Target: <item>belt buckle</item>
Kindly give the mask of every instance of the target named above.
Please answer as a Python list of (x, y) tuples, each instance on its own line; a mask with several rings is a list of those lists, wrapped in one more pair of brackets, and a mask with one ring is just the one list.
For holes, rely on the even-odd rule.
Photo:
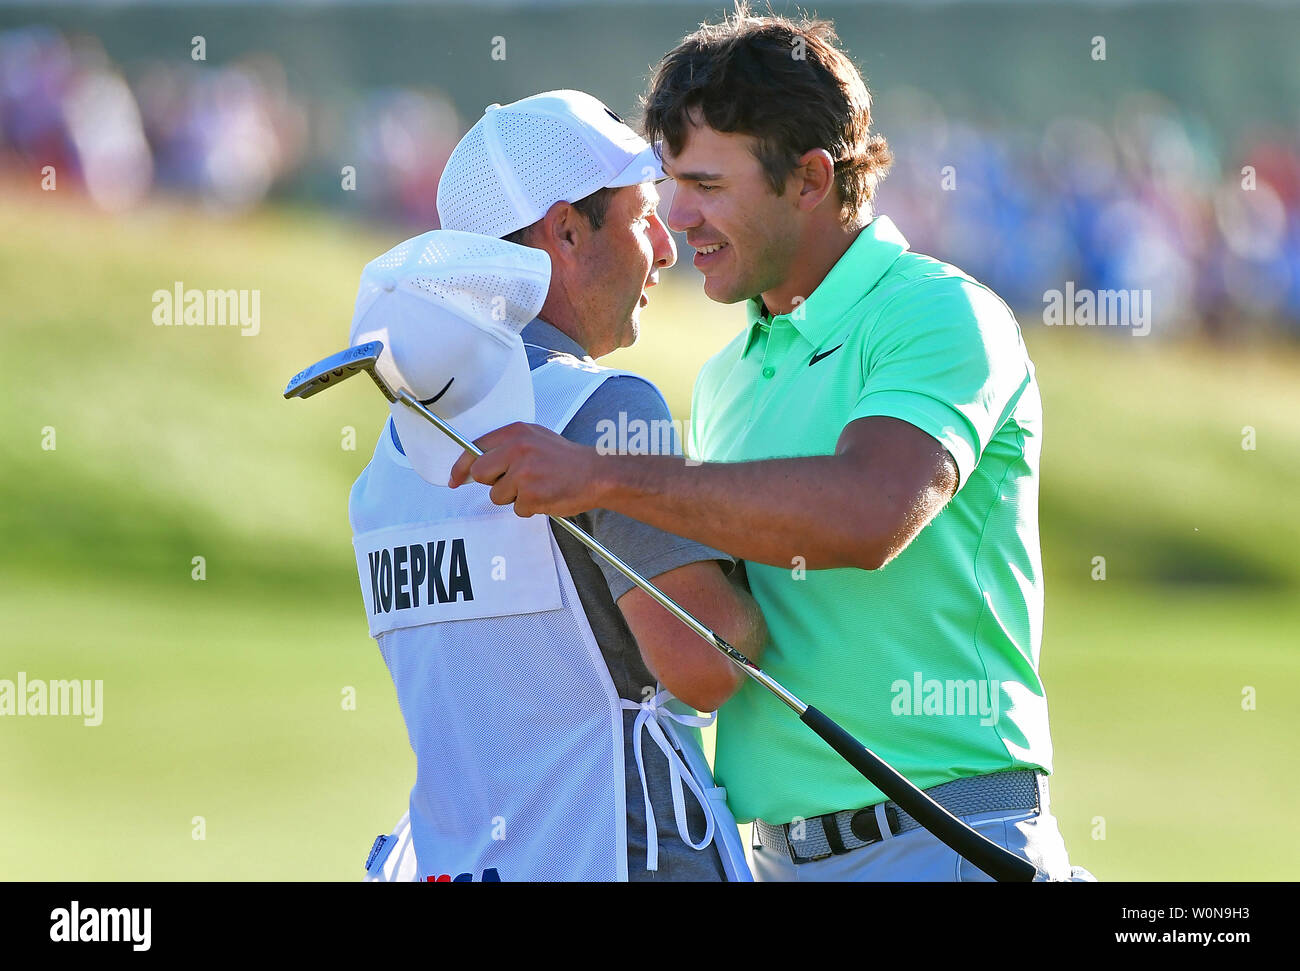
[[(833, 851), (811, 856), (803, 856), (796, 852), (795, 845), (804, 843), (805, 839), (796, 840), (791, 836), (790, 829), (793, 823), (780, 824), (786, 843), (787, 851), (792, 863), (796, 865), (823, 860), (833, 855)], [(810, 820), (806, 819), (801, 821), (799, 825), (806, 827), (811, 824), (820, 823), (821, 817), (816, 817)]]

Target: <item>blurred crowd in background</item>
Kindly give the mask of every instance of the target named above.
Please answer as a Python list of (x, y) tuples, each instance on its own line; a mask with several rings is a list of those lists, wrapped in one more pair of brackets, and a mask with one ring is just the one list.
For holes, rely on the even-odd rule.
[(1151, 291), (1158, 318), (1153, 334), (1187, 330), (1225, 339), (1245, 321), (1300, 337), (1300, 131), (1254, 133), (1242, 144), (1227, 145), (1154, 93), (1135, 91), (1122, 99), (1108, 125), (1075, 117), (1061, 117), (1042, 129), (977, 127), (947, 115), (925, 93), (909, 91), (892, 94), (886, 134), (897, 161), (881, 188), (878, 206), (898, 223), (914, 249), (942, 257), (992, 286), (1017, 311), (1043, 307), (1044, 292), (1073, 281), (1075, 289)]
[[(1105, 122), (1065, 116), (1036, 129), (954, 117), (925, 91), (897, 89), (875, 92), (897, 162), (880, 190), (877, 210), (891, 215), (915, 248), (954, 263), (993, 287), (1019, 312), (1040, 313), (1046, 291), (1055, 289), (1150, 290), (1157, 305), (1155, 334), (1182, 332), (1227, 338), (1246, 323), (1300, 337), (1300, 130), (1257, 131), (1231, 145), (1158, 95), (1134, 90)], [(75, 186), (104, 210), (126, 210), (158, 194), (193, 198), (215, 211), (239, 212), (276, 199), (304, 200), (420, 230), (436, 227), (436, 182), (448, 156), (469, 122), (435, 89), (387, 88), (357, 93), (347, 104), (291, 91), (282, 64), (268, 55), (219, 66), (190, 62), (115, 65), (95, 38), (39, 26), (0, 32), (0, 173), (37, 182), (44, 166), (55, 166), (59, 188)]]

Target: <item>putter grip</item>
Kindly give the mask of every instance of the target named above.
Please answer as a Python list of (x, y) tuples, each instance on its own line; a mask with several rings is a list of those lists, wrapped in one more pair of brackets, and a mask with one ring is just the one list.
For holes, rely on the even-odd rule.
[(1028, 882), (1034, 879), (1037, 871), (1033, 865), (983, 836), (959, 820), (858, 741), (839, 725), (815, 707), (809, 706), (800, 719), (892, 801), (941, 841), (995, 880), (1006, 882)]

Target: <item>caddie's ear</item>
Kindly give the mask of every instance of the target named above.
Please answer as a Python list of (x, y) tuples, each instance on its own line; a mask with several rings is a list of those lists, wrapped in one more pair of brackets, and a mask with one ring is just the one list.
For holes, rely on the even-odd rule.
[(818, 148), (807, 151), (798, 159), (787, 181), (787, 191), (792, 189), (797, 207), (802, 211), (810, 212), (823, 203), (834, 191), (835, 175), (834, 161), (827, 150)]
[(559, 201), (552, 205), (539, 223), (540, 237), (538, 242), (551, 256), (553, 260), (573, 259), (585, 236), (589, 231), (589, 226), (585, 218), (569, 202)]

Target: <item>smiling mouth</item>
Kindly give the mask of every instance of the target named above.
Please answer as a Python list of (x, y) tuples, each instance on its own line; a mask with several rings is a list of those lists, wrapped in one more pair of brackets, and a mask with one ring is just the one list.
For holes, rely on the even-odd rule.
[(709, 255), (720, 250), (730, 244), (725, 242), (722, 242), (696, 247), (697, 252), (703, 255)]

